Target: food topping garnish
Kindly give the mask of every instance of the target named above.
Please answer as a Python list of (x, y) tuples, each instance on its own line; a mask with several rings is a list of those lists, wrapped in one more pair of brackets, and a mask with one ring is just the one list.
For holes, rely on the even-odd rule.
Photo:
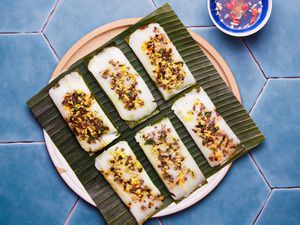
[[(144, 181), (140, 175), (143, 170), (142, 166), (135, 158), (130, 155), (126, 154), (123, 148), (117, 147), (112, 154), (113, 158), (109, 160), (108, 164), (109, 164), (110, 169), (106, 170), (107, 171), (102, 171), (105, 177), (113, 176), (113, 180), (119, 185), (123, 187), (123, 190), (129, 194), (131, 199), (134, 204), (138, 202), (142, 204), (141, 207), (142, 210), (147, 210), (145, 209), (150, 208), (154, 205), (155, 201), (163, 201), (163, 196), (159, 194), (154, 193), (150, 187), (146, 185)], [(129, 201), (128, 207), (130, 207), (132, 203)]]
[(85, 140), (88, 144), (94, 143), (98, 140), (100, 140), (102, 136), (108, 132), (109, 128), (103, 121), (99, 116), (97, 112), (91, 111), (91, 107), (95, 100), (92, 94), (87, 94), (80, 90), (74, 90), (76, 91), (66, 93), (62, 102), (63, 108), (69, 112), (69, 116), (66, 120), (69, 126), (73, 129), (75, 133), (81, 140)]
[(228, 136), (225, 132), (221, 130), (217, 122), (220, 117), (219, 113), (215, 112), (216, 117), (212, 115), (214, 112), (207, 110), (205, 106), (200, 100), (196, 99), (193, 104), (193, 109), (187, 114), (196, 118), (196, 126), (192, 129), (194, 133), (198, 136), (202, 138), (202, 145), (206, 147), (211, 150), (211, 154), (209, 160), (213, 161), (218, 162), (222, 161), (223, 157), (227, 157), (229, 155), (234, 152), (237, 146), (233, 141), (233, 139)]
[(154, 126), (155, 131), (147, 133), (142, 134), (142, 138), (145, 140), (144, 145), (151, 145), (152, 154), (156, 157), (159, 162), (158, 168), (160, 169), (163, 177), (168, 183), (172, 187), (178, 185), (183, 186), (185, 182), (188, 178), (190, 176), (194, 178), (196, 173), (193, 171), (184, 164), (185, 158), (181, 153), (180, 150), (181, 147), (179, 142), (180, 140), (172, 135), (171, 129), (167, 127), (163, 124)]
[(155, 34), (155, 36), (150, 38), (148, 41), (144, 42), (141, 49), (145, 52), (149, 59), (151, 64), (156, 68), (153, 71), (157, 85), (162, 88), (169, 93), (181, 86), (186, 76), (186, 72), (183, 69), (184, 62), (180, 61), (175, 61), (172, 46), (170, 41), (165, 34), (160, 32), (160, 30), (156, 27), (154, 27), (153, 31)]
[(110, 78), (110, 88), (115, 91), (115, 92), (118, 96), (119, 100), (121, 100), (127, 110), (131, 110), (140, 108), (140, 107), (144, 106), (144, 102), (140, 97), (141, 90), (137, 87), (137, 80), (138, 74), (129, 72), (129, 67), (124, 64), (121, 64), (119, 61), (115, 60), (110, 60), (109, 62), (110, 68), (109, 68), (102, 72), (100, 74), (102, 78), (106, 79)]

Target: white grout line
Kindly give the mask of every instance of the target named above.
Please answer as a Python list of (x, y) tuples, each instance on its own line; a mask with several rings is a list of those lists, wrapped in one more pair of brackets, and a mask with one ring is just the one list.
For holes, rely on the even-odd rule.
[(41, 34), (41, 32), (31, 31), (27, 32), (0, 32), (0, 35), (26, 35), (33, 34), (31, 35)]
[(80, 197), (77, 197), (77, 198), (75, 202), (69, 211), (65, 220), (64, 221), (63, 225), (66, 225), (68, 223), (71, 216), (73, 212), (79, 201)]
[(274, 186), (273, 189), (276, 190), (300, 190), (300, 186), (285, 187), (284, 186), (282, 187)]
[(254, 164), (254, 165), (258, 171), (265, 182), (270, 190), (274, 189), (273, 188), (267, 179), (262, 170), (257, 163), (251, 152), (249, 152), (250, 157), (252, 160)]
[(251, 115), (253, 110), (255, 107), (257, 103), (261, 97), (268, 83), (269, 79), (266, 79), (266, 80), (263, 86), (258, 95), (249, 111), (250, 116)]
[(161, 218), (157, 218), (157, 219), (160, 224), (160, 225), (164, 225), (162, 219)]
[(60, 60), (56, 52), (51, 44), (49, 40), (45, 34), (46, 33), (42, 33), (42, 34), (48, 45), (52, 51), (58, 62), (60, 61)]
[(245, 45), (248, 50), (248, 51), (252, 57), (252, 58), (258, 67), (262, 74), (265, 78), (266, 79), (268, 79), (267, 75), (266, 75), (261, 66), (256, 58), (254, 54), (243, 38), (240, 38), (240, 39), (244, 45)]
[(255, 218), (253, 222), (253, 225), (255, 225), (257, 221), (262, 213), (269, 200), (271, 195), (272, 195), (273, 190), (271, 190), (268, 195), (264, 202), (263, 203), (263, 204)]
[(157, 7), (157, 6), (154, 0), (151, 0), (153, 4), (155, 7), (156, 9)]
[(300, 76), (291, 76), (287, 77), (281, 76), (283, 77), (269, 77), (268, 79), (276, 80), (280, 79), (278, 80), (282, 79), (287, 80), (292, 79), (296, 79), (294, 80), (300, 79)]
[(42, 27), (40, 32), (44, 32), (44, 30), (48, 23), (50, 19), (57, 7), (60, 1), (61, 0), (57, 0), (54, 5), (46, 19), (46, 20)]
[(1, 140), (0, 145), (8, 145), (21, 144), (19, 145), (23, 144), (25, 145), (36, 144), (45, 144), (45, 142), (43, 141), (2, 141)]

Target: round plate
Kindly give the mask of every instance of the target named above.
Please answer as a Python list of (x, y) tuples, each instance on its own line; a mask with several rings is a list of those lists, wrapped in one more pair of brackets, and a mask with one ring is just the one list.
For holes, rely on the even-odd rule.
[[(117, 21), (98, 28), (83, 37), (71, 47), (58, 64), (51, 77), (51, 79), (56, 77), (76, 61), (97, 48), (138, 21), (140, 18), (131, 18)], [(60, 175), (70, 188), (78, 195), (86, 201), (95, 206), (95, 204), (61, 154), (46, 132), (44, 131), (46, 145), (51, 158), (56, 168)], [(223, 178), (229, 169), (230, 164), (208, 179), (208, 183), (177, 204), (173, 203), (152, 217), (156, 217), (168, 215), (184, 209), (194, 204), (203, 198), (214, 189)], [(216, 50), (205, 40), (197, 34), (191, 31), (190, 32), (194, 39), (198, 42), (200, 46), (211, 61), (227, 84), (232, 90), (236, 97), (240, 100), (240, 96), (237, 84), (233, 75), (230, 69), (224, 60)]]

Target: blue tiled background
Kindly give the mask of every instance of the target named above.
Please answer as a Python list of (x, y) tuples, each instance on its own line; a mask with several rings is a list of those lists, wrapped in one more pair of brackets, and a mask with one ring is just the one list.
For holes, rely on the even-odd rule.
[[(215, 225), (224, 224), (246, 225), (251, 224), (300, 224), (300, 63), (299, 59), (300, 48), (299, 37), (300, 1), (287, 0), (283, 1), (273, 0), (273, 11), (270, 21), (259, 33), (247, 38), (233, 38), (225, 35), (215, 28), (209, 18), (206, 7), (206, 0), (168, 0), (185, 24), (210, 42), (221, 54), (231, 67), (239, 86), (244, 105), (267, 138), (266, 142), (234, 164), (222, 182), (207, 198), (178, 214), (148, 221), (147, 225), (173, 224), (188, 225), (209, 224)], [(0, 5), (0, 97), (2, 106), (0, 113), (0, 225), (23, 224), (43, 224), (92, 225), (106, 224), (96, 209), (77, 197), (63, 182), (54, 168), (46, 150), (41, 130), (24, 102), (46, 84), (58, 61), (71, 46), (84, 34), (104, 24), (123, 18), (144, 16), (167, 1), (163, 0), (84, 0), (1, 0)]]

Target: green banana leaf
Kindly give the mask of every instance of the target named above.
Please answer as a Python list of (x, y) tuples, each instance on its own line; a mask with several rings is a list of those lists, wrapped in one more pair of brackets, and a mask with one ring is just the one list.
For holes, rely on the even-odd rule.
[[(169, 5), (165, 4), (105, 44), (73, 64), (70, 68), (55, 79), (27, 102), (34, 115), (53, 141), (95, 203), (108, 224), (138, 224), (133, 216), (100, 173), (94, 166), (94, 160), (101, 152), (90, 155), (82, 150), (74, 135), (67, 125), (52, 101), (48, 93), (49, 89), (60, 79), (67, 74), (75, 70), (79, 71), (90, 89), (118, 129), (121, 134), (119, 138), (110, 144), (107, 148), (121, 140), (126, 140), (147, 172), (154, 183), (159, 189), (164, 197), (164, 208), (173, 202), (169, 192), (161, 181), (136, 141), (134, 140), (134, 136), (140, 129), (164, 116), (168, 116), (182, 140), (204, 174), (207, 178), (217, 172), (223, 167), (237, 159), (263, 141), (264, 137), (243, 107), (232, 93), (201, 49), (191, 36)], [(152, 22), (157, 22), (163, 27), (181, 55), (197, 81), (210, 97), (225, 120), (241, 141), (243, 147), (240, 152), (225, 164), (217, 167), (210, 167), (206, 160), (184, 127), (172, 111), (171, 107), (173, 100), (164, 101), (158, 90), (127, 43), (128, 36), (138, 28)], [(159, 111), (144, 120), (131, 124), (121, 119), (114, 106), (87, 68), (87, 64), (92, 57), (107, 46), (115, 46), (121, 49), (135, 69), (144, 79), (158, 104)]]

